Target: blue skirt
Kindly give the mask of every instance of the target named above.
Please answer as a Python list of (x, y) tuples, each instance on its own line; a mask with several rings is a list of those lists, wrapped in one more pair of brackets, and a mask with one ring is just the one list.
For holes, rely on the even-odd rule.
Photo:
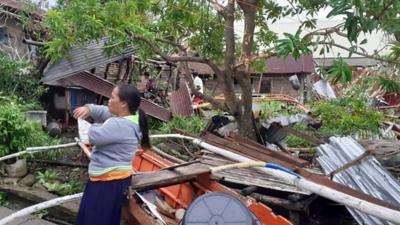
[(79, 210), (77, 218), (75, 225), (120, 225), (121, 213), (123, 204), (127, 203), (126, 197), (124, 193), (128, 188), (131, 182), (131, 177), (119, 180), (105, 181), (96, 181), (94, 182), (89, 180), (86, 185), (83, 196), (81, 201)]

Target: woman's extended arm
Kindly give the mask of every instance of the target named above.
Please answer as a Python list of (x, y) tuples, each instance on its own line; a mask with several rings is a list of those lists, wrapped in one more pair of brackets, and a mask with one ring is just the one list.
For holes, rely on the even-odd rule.
[(93, 118), (96, 123), (102, 123), (106, 120), (114, 115), (110, 113), (108, 107), (103, 105), (100, 105), (88, 104), (86, 105), (78, 108), (74, 110), (73, 115), (76, 118), (80, 118), (85, 119), (89, 116)]

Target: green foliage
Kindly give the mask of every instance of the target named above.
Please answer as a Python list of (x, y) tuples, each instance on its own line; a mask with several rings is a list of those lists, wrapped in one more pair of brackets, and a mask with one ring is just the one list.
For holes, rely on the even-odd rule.
[(37, 108), (38, 102), (39, 97), (45, 93), (47, 89), (41, 85), (39, 79), (33, 70), (33, 65), (32, 65), (26, 61), (20, 60), (15, 60), (1, 53), (0, 54), (0, 94), (6, 94), (10, 96), (18, 96), (22, 102), (26, 103), (35, 104), (35, 108)]
[(331, 68), (328, 72), (328, 76), (332, 79), (333, 83), (333, 84), (337, 84), (339, 82), (343, 84), (346, 84), (351, 82), (352, 78), (352, 71), (348, 64), (341, 58), (339, 58), (333, 62), (333, 64)]
[(350, 87), (346, 90), (345, 95), (350, 98), (356, 99), (365, 102), (369, 102), (368, 92), (371, 90), (375, 90), (382, 89), (388, 93), (393, 92), (400, 92), (400, 80), (394, 76), (387, 75), (383, 74), (379, 74), (379, 72), (375, 72), (377, 73), (372, 75), (373, 76), (362, 77), (360, 81)]
[[(288, 135), (286, 138), (286, 143), (288, 147), (296, 148), (315, 147), (315, 144), (312, 143), (308, 141), (303, 138), (298, 137), (293, 135)], [(299, 124), (295, 124), (293, 127), (295, 130), (303, 132), (307, 131), (307, 125), (301, 123)]]
[(288, 147), (295, 148), (300, 148), (315, 147), (315, 144), (312, 143), (308, 141), (303, 138), (292, 135), (288, 135), (286, 138), (286, 143)]
[(251, 63), (251, 67), (257, 72), (259, 73), (263, 73), (265, 70), (266, 66), (265, 59), (261, 59), (254, 61)]
[[(183, 37), (189, 43), (193, 50), (200, 53), (204, 56), (213, 59), (221, 58), (223, 50), (223, 26), (220, 16), (210, 10), (209, 6), (201, 2), (191, 1), (136, 1), (132, 0), (124, 1), (108, 1), (103, 3), (96, 0), (74, 0), (66, 1), (58, 8), (48, 12), (45, 22), (51, 30), (50, 34), (51, 39), (47, 46), (46, 54), (53, 62), (63, 57), (68, 49), (75, 44), (83, 44), (107, 36), (111, 37), (107, 45), (112, 47), (104, 48), (108, 54), (121, 52), (126, 47), (132, 44), (138, 47), (139, 54), (144, 59), (153, 56), (153, 52), (145, 43), (131, 39), (130, 34), (137, 34), (145, 37), (155, 44), (155, 38), (161, 38), (173, 42), (179, 42)], [(156, 45), (167, 52), (173, 50), (174, 46), (158, 43)]]
[(166, 123), (163, 123), (159, 129), (157, 130), (161, 133), (164, 134), (173, 133), (173, 129), (180, 129), (195, 135), (200, 135), (202, 131), (203, 131), (207, 124), (207, 122), (202, 118), (198, 116), (186, 117), (182, 117), (176, 116), (178, 117), (173, 117), (173, 119)]
[(400, 57), (400, 42), (399, 42), (392, 44), (390, 47), (390, 52), (388, 56), (389, 59), (394, 60), (398, 60)]
[(341, 97), (333, 100), (315, 103), (312, 108), (313, 113), (321, 120), (323, 125), (319, 130), (322, 134), (327, 136), (338, 135), (349, 135), (364, 131), (369, 131), (378, 134), (379, 132), (379, 127), (384, 118), (383, 113), (367, 107), (363, 101), (347, 97)]
[(43, 173), (39, 171), (37, 174), (36, 178), (38, 179), (39, 183), (41, 183), (43, 185), (44, 183), (48, 183), (56, 179), (59, 175), (57, 172), (49, 170), (45, 170)]
[(400, 29), (397, 16), (400, 8), (400, 2), (396, 1), (364, 0), (347, 1), (341, 0), (328, 1), (332, 10), (328, 15), (328, 17), (337, 16), (344, 16), (345, 20), (344, 28), (347, 33), (348, 39), (353, 42), (357, 42), (358, 36), (362, 33), (370, 33), (376, 29), (381, 29), (387, 32), (391, 33), (400, 32)]
[(9, 204), (8, 200), (8, 196), (6, 192), (0, 192), (0, 206), (7, 206)]
[(37, 178), (39, 183), (44, 186), (47, 190), (61, 196), (69, 195), (77, 193), (81, 191), (81, 186), (79, 182), (72, 180), (67, 183), (62, 183), (58, 180), (56, 179), (60, 176), (57, 172), (49, 170), (45, 170), (42, 174), (42, 172), (38, 172), (36, 178)]
[(41, 184), (49, 191), (55, 193), (58, 195), (63, 196), (69, 195), (73, 194), (78, 193), (81, 191), (80, 183), (75, 181), (71, 181), (68, 183), (61, 183), (58, 181), (56, 181), (52, 183), (47, 183)]
[(23, 110), (25, 109), (25, 105), (20, 104), (15, 100), (11, 98), (7, 97), (0, 96), (0, 156), (8, 155), (9, 154), (24, 150), (28, 147), (33, 146), (39, 146), (48, 145), (53, 143), (57, 143), (57, 140), (50, 138), (46, 133), (42, 131), (41, 125), (37, 122), (28, 120), (27, 119)]
[(312, 51), (308, 48), (311, 46), (311, 42), (309, 38), (308, 37), (300, 38), (301, 30), (300, 28), (296, 33), (297, 34), (293, 35), (288, 33), (283, 34), (288, 38), (284, 39), (281, 39), (277, 41), (277, 52), (279, 56), (283, 56), (286, 57), (290, 54), (292, 55), (295, 60), (299, 59), (302, 54), (308, 55), (312, 53)]
[(296, 107), (283, 103), (275, 101), (266, 101), (261, 104), (261, 108), (260, 115), (263, 119), (275, 117), (280, 116), (287, 116), (296, 114), (301, 112)]
[(377, 80), (378, 85), (382, 87), (385, 91), (390, 93), (391, 92), (400, 93), (400, 81), (384, 77), (385, 76), (379, 76), (378, 75)]

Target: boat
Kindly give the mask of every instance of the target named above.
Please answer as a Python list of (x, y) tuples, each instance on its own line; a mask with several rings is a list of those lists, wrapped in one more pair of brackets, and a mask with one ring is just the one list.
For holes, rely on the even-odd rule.
[[(285, 218), (281, 216), (274, 214), (270, 208), (263, 204), (249, 197), (245, 197), (223, 185), (213, 180), (210, 173), (205, 173), (197, 176), (193, 181), (180, 183), (166, 187), (161, 187), (156, 190), (159, 195), (163, 197), (164, 201), (171, 207), (176, 210), (181, 209), (187, 209), (196, 198), (206, 193), (213, 192), (221, 192), (229, 194), (235, 197), (245, 205), (256, 218), (257, 224), (266, 225), (292, 225), (292, 223)], [(172, 162), (162, 157), (153, 151), (149, 150), (138, 150), (136, 155), (132, 162), (133, 167), (136, 172), (141, 173), (157, 171), (174, 166)], [(131, 198), (127, 207), (124, 208), (123, 215), (128, 224), (135, 224), (146, 225), (159, 224), (155, 218), (148, 213), (146, 211), (140, 204), (137, 198)], [(163, 216), (165, 224), (179, 224), (179, 221)]]

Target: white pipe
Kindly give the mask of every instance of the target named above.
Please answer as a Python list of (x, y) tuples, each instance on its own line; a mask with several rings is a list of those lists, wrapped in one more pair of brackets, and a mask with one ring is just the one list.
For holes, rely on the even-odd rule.
[(198, 138), (195, 138), (187, 136), (180, 134), (156, 134), (154, 135), (150, 135), (150, 138), (179, 138), (181, 139), (194, 140)]
[[(299, 188), (319, 195), (331, 200), (359, 210), (370, 215), (392, 222), (396, 224), (400, 224), (400, 211), (395, 210), (372, 203), (333, 189), (310, 181), (305, 178), (276, 169), (266, 168), (255, 168), (258, 170), (282, 180)], [(194, 143), (210, 151), (234, 161), (243, 162), (257, 162), (255, 161), (243, 156), (209, 144), (199, 139), (182, 135), (170, 134), (168, 135), (161, 135), (153, 136), (158, 138), (167, 137), (172, 137), (190, 140)]]
[(34, 153), (41, 152), (49, 150), (61, 148), (72, 147), (77, 145), (77, 142), (73, 142), (73, 143), (62, 144), (58, 145), (47, 146), (33, 147), (29, 147), (25, 149), (27, 150), (22, 151), (12, 154), (4, 156), (0, 158), (0, 161), (3, 161), (11, 158), (15, 158), (22, 155), (29, 153)]
[(84, 193), (79, 193), (77, 194), (71, 195), (53, 199), (34, 205), (28, 207), (14, 213), (0, 220), (0, 225), (4, 225), (13, 221), (16, 219), (23, 217), (40, 210), (45, 209), (68, 202), (76, 200), (81, 198), (83, 194)]

